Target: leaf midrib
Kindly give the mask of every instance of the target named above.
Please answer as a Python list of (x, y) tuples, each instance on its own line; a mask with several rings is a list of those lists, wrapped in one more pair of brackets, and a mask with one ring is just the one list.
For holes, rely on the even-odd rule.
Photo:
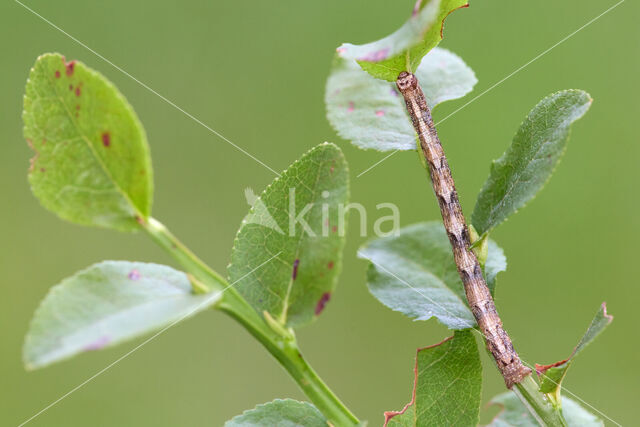
[[(395, 255), (402, 260), (406, 261), (410, 264), (418, 267), (418, 269), (426, 273), (430, 276), (436, 279), (437, 282), (442, 285), (443, 288), (447, 290), (452, 294), (467, 308), (469, 307), (466, 302), (462, 300), (460, 296), (449, 287), (445, 281), (424, 267), (424, 266), (413, 260), (397, 253), (398, 252), (391, 252), (386, 250), (382, 250), (386, 253), (391, 255)], [(449, 312), (450, 316), (454, 314)], [(421, 287), (418, 289), (426, 289)], [(444, 310), (448, 312), (447, 308)]]
[[(289, 300), (290, 296), (293, 286), (294, 281), (293, 276), (291, 276), (285, 297), (283, 300), (283, 304), (282, 309), (280, 316), (282, 324), (286, 324), (289, 306)], [(317, 187), (319, 182), (320, 172), (319, 173), (320, 167), (316, 168), (316, 179), (314, 183), (313, 188), (308, 188), (312, 193), (312, 198), (314, 201), (317, 191)], [(295, 255), (294, 259), (298, 259), (301, 241), (304, 236), (304, 229), (300, 235), (296, 244), (296, 248)], [(321, 163), (322, 164), (326, 163), (323, 160)], [(302, 180), (297, 180), (301, 183), (302, 183)], [(296, 214), (294, 211), (294, 215)]]
[[(141, 217), (145, 217), (139, 210), (137, 206), (133, 202), (127, 193), (120, 187), (118, 182), (113, 177), (110, 171), (100, 157), (87, 136), (81, 132), (64, 98), (60, 94), (54, 80), (51, 76), (47, 76), (49, 80), (54, 92), (65, 110), (69, 119), (80, 138), (84, 140), (90, 151), (92, 156), (110, 181), (114, 187), (134, 211), (135, 215)], [(88, 69), (84, 70), (90, 74), (92, 71)]]

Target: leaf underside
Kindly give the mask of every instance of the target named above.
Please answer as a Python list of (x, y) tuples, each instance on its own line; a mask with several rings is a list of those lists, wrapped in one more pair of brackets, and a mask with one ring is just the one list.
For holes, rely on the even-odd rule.
[(109, 347), (179, 321), (214, 304), (219, 298), (219, 293), (196, 295), (186, 274), (162, 265), (122, 261), (104, 261), (79, 272), (52, 288), (35, 313), (25, 340), (24, 361), (28, 369), (39, 368), (84, 352)]
[(472, 215), (472, 224), (480, 235), (487, 232), (501, 223), (532, 199), (543, 187), (551, 176), (566, 148), (571, 124), (583, 116), (589, 108), (592, 102), (589, 94), (580, 90), (565, 90), (547, 96), (533, 108), (520, 126), (511, 145), (501, 157), (493, 162), (490, 173), (479, 194)]
[[(360, 249), (358, 255), (370, 262), (367, 273), (367, 282), (370, 292), (383, 304), (416, 320), (427, 320), (434, 316), (449, 329), (464, 329), (474, 327), (476, 322), (467, 304), (464, 289), (457, 270), (447, 235), (441, 223), (436, 221), (416, 224), (402, 228), (397, 236), (391, 236), (372, 240)], [(485, 276), (489, 288), (493, 293), (497, 274), (506, 269), (506, 259), (502, 250), (495, 242), (489, 240), (487, 263), (485, 267)]]
[(225, 423), (225, 427), (256, 427), (261, 426), (268, 427), (272, 426), (285, 427), (327, 427), (327, 420), (315, 406), (306, 402), (302, 402), (290, 399), (276, 399), (274, 401), (256, 406), (256, 408), (249, 410)]
[(475, 426), (478, 422), (481, 393), (482, 369), (477, 346), (471, 330), (456, 331), (454, 335), (439, 344), (418, 350), (416, 358), (414, 392), (412, 400), (402, 411), (385, 412), (385, 426)]
[(139, 228), (135, 217), (147, 218), (150, 214), (152, 199), (152, 171), (149, 150), (144, 130), (132, 108), (120, 92), (105, 77), (81, 63), (74, 61), (66, 62), (64, 57), (58, 54), (46, 54), (39, 57), (31, 71), (26, 87), (23, 116), (25, 137), (35, 153), (29, 173), (29, 180), (34, 194), (44, 206), (64, 219), (78, 224), (105, 227), (130, 232)]
[[(501, 406), (502, 410), (492, 421), (487, 427), (539, 427), (540, 424), (535, 420), (529, 411), (522, 403), (518, 397), (512, 392), (507, 392), (494, 397), (489, 404)], [(563, 403), (562, 414), (570, 427), (601, 427), (605, 425), (602, 420), (590, 413), (573, 400), (563, 396)]]
[(337, 49), (343, 58), (357, 61), (363, 69), (376, 78), (393, 82), (397, 79), (399, 73), (403, 71), (412, 71), (417, 69), (423, 58), (430, 50), (437, 46), (442, 39), (442, 35), (445, 18), (456, 9), (468, 6), (468, 2), (464, 0), (418, 0), (410, 17), (401, 28), (388, 36), (376, 41), (362, 45), (354, 45), (346, 42)]
[[(345, 206), (348, 199), (348, 169), (343, 154), (336, 145), (325, 143), (314, 148), (293, 164), (262, 193), (243, 222), (236, 237), (228, 270), (231, 284), (240, 281), (235, 287), (261, 315), (265, 310), (276, 320), (289, 327), (297, 327), (310, 322), (322, 312), (332, 293), (341, 264), (345, 225), (340, 219), (340, 205)], [(273, 261), (256, 270), (259, 265), (279, 253)], [(294, 220), (301, 215), (305, 223)]]
[[(326, 87), (325, 98), (328, 120), (340, 136), (362, 149), (374, 149), (379, 151), (402, 150), (416, 150), (416, 136), (405, 107), (403, 99), (393, 83), (375, 79), (362, 70), (354, 60), (343, 58), (337, 53)], [(444, 49), (435, 48), (425, 56), (416, 73), (426, 96), (428, 105), (432, 109), (442, 102), (463, 97), (472, 90), (477, 80), (472, 70), (456, 55)]]

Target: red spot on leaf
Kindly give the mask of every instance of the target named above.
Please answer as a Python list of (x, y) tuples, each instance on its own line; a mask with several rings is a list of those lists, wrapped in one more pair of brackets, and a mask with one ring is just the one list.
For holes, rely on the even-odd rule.
[(370, 62), (378, 62), (383, 60), (387, 58), (389, 52), (389, 48), (386, 48), (371, 52), (370, 52), (363, 56), (359, 58), (358, 59), (358, 60)]
[(337, 228), (338, 230), (337, 226), (334, 225), (332, 228), (332, 232), (334, 233), (337, 232)]
[(110, 338), (107, 336), (102, 336), (102, 337), (84, 347), (85, 352), (86, 351), (94, 351), (99, 350), (103, 348), (110, 342)]
[(317, 303), (315, 310), (315, 314), (316, 316), (321, 314), (329, 300), (330, 300), (331, 294), (330, 292), (325, 292), (321, 297)]
[(292, 280), (296, 280), (298, 271), (298, 268), (300, 261), (299, 259), (296, 259), (293, 264), (292, 276)]
[(79, 85), (77, 88), (76, 86), (75, 92), (76, 96), (80, 96), (81, 94), (81, 89)]
[(73, 89), (73, 85), (70, 84), (69, 86), (69, 90), (72, 91)]
[(105, 147), (109, 147), (111, 143), (111, 139), (110, 134), (109, 132), (103, 132), (101, 136), (101, 138), (102, 142)]
[(74, 60), (70, 61), (65, 63), (66, 73), (67, 76), (71, 76), (73, 75), (76, 61)]
[(333, 269), (334, 266), (334, 262), (333, 261), (329, 261), (327, 265), (328, 270), (329, 269)]
[(46, 170), (45, 168), (40, 168), (40, 170), (43, 174)]
[(354, 104), (353, 102), (349, 102), (347, 110), (348, 113), (349, 111), (349, 113), (354, 111)]
[(80, 110), (80, 106), (78, 103), (75, 108), (76, 110)]
[(140, 273), (137, 269), (133, 269), (128, 275), (128, 278), (131, 280), (136, 281), (140, 279), (141, 278), (141, 274)]
[(60, 78), (61, 76), (61, 74), (59, 70), (56, 70), (55, 72), (55, 76), (56, 78)]
[(422, 0), (417, 0), (416, 4), (415, 4), (413, 9), (412, 12), (412, 17), (416, 16), (420, 10), (421, 6)]
[(375, 113), (375, 114), (377, 117), (381, 117), (385, 115), (385, 112), (382, 110), (377, 110)]

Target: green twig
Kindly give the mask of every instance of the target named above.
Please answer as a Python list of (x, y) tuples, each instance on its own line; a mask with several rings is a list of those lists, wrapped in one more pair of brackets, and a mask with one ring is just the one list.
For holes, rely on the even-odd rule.
[(332, 425), (341, 426), (357, 425), (359, 421), (321, 379), (304, 358), (299, 350), (295, 336), (292, 332), (283, 333), (283, 331), (272, 328), (224, 278), (210, 268), (185, 246), (161, 223), (151, 217), (148, 221), (141, 220), (140, 224), (160, 246), (167, 250), (186, 271), (212, 292), (223, 292), (221, 300), (216, 304), (216, 308), (226, 313), (236, 320), (269, 351), (272, 356), (281, 364), (311, 401), (324, 415)]
[(530, 374), (519, 383), (515, 384), (514, 392), (542, 426), (564, 427), (568, 426), (560, 411), (555, 409), (547, 397), (539, 391), (538, 385)]

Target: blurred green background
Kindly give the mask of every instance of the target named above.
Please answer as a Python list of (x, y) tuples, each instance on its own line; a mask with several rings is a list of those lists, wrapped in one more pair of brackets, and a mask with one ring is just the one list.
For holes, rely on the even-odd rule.
[[(467, 215), (491, 163), (504, 151), (525, 114), (545, 95), (564, 88), (582, 88), (596, 100), (585, 118), (575, 124), (567, 154), (549, 185), (532, 204), (499, 228), (493, 236), (506, 251), (510, 268), (500, 276), (496, 303), (519, 352), (528, 363), (548, 363), (567, 357), (603, 300), (616, 321), (573, 365), (564, 386), (620, 424), (636, 424), (640, 353), (637, 310), (640, 290), (636, 275), (640, 226), (638, 190), (640, 147), (637, 134), (640, 59), (639, 4), (628, 0), (446, 121), (439, 128)], [(360, 178), (355, 176), (383, 157), (382, 153), (360, 151), (336, 136), (324, 116), (324, 87), (334, 50), (343, 40), (358, 43), (374, 40), (396, 29), (412, 10), (412, 1), (213, 1), (164, 2), (32, 0), (27, 5), (274, 168), (281, 171), (310, 147), (328, 139), (343, 147), (352, 171), (352, 201), (363, 203), (373, 213), (367, 230), (372, 231), (376, 203), (393, 202), (400, 207), (402, 225), (440, 218), (426, 176), (413, 153), (398, 153)], [(89, 264), (108, 258), (172, 263), (144, 234), (130, 235), (67, 224), (42, 208), (30, 192), (26, 177), (30, 151), (22, 138), (21, 105), (27, 73), (39, 54), (55, 50), (101, 71), (126, 95), (145, 125), (153, 153), (156, 190), (154, 214), (220, 272), (225, 272), (235, 232), (247, 209), (243, 189), (261, 190), (272, 181), (273, 174), (11, 0), (0, 5), (0, 43), (2, 50), (0, 137), (0, 182), (3, 205), (0, 215), (2, 290), (0, 301), (0, 425), (17, 425), (99, 371), (141, 341), (82, 356), (40, 371), (25, 373), (21, 363), (21, 346), (32, 313), (51, 285)], [(242, 411), (278, 397), (304, 398), (278, 365), (242, 328), (220, 313), (208, 311), (171, 329), (30, 422), (35, 426), (135, 426), (218, 425)], [(353, 215), (343, 271), (337, 292), (320, 320), (298, 333), (303, 351), (320, 374), (359, 417), (381, 425), (382, 411), (401, 408), (410, 397), (415, 349), (443, 339), (449, 333), (435, 321), (413, 322), (381, 305), (365, 290), (364, 263), (355, 256), (362, 239)], [(443, 46), (457, 53), (475, 70), (479, 81), (473, 94), (436, 109), (437, 121), (604, 11), (616, 1), (541, 0), (530, 2), (472, 0), (471, 6), (448, 17)], [(484, 401), (505, 388), (498, 373), (485, 356)]]

